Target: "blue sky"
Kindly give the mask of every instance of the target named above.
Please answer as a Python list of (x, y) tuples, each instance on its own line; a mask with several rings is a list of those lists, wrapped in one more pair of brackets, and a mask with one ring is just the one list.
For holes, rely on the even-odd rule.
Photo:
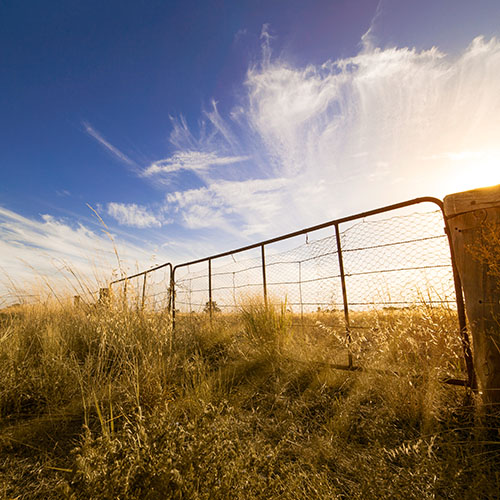
[[(161, 261), (199, 257), (366, 209), (422, 195), (442, 196), (451, 192), (500, 182), (500, 4), (497, 0), (459, 1), (338, 0), (196, 1), (81, 1), (21, 2), (0, 0), (0, 235), (2, 296), (13, 281), (23, 286), (31, 280), (51, 280), (68, 266), (92, 280), (116, 269), (111, 235), (127, 269), (144, 268)], [(107, 225), (106, 231), (89, 206), (94, 208)]]

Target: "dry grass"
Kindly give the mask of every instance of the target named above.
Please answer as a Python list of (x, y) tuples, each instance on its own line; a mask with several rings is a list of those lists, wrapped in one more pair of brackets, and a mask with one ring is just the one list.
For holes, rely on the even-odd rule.
[[(249, 301), (235, 318), (218, 314), (211, 325), (206, 315), (179, 317), (174, 337), (166, 313), (131, 310), (117, 304), (110, 307), (79, 307), (63, 301), (42, 306), (25, 306), (0, 316), (0, 498), (41, 499), (290, 498), (360, 499), (497, 498), (500, 486), (500, 439), (497, 432), (499, 422), (484, 423), (464, 389), (439, 383), (443, 375), (459, 376), (463, 371), (455, 318), (449, 311), (424, 307), (398, 311), (375, 311), (354, 315), (353, 321), (371, 328), (357, 330), (350, 345), (356, 364), (372, 369), (361, 372), (336, 371), (328, 365), (346, 354), (346, 345), (340, 321), (326, 312), (307, 316), (307, 328), (297, 328), (285, 307), (274, 309)], [(380, 370), (398, 372), (392, 376)]]

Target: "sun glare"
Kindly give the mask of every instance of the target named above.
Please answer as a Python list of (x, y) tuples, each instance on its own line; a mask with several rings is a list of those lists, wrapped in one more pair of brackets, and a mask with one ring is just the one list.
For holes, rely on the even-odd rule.
[(500, 152), (480, 154), (480, 153), (458, 156), (453, 158), (454, 162), (447, 171), (448, 175), (445, 184), (449, 193), (463, 191), (500, 184)]

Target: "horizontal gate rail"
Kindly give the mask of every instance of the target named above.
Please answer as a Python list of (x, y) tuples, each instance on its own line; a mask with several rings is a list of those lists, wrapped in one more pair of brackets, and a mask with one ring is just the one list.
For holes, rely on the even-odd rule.
[(371, 216), (427, 202), (436, 204), (442, 212), (443, 208), (443, 202), (437, 198), (431, 197), (419, 197), (411, 200), (390, 205), (349, 216), (330, 221), (309, 227), (256, 243), (206, 257), (179, 264), (174, 267), (174, 269), (204, 262), (210, 259), (215, 259), (246, 251), (302, 235), (345, 223)]

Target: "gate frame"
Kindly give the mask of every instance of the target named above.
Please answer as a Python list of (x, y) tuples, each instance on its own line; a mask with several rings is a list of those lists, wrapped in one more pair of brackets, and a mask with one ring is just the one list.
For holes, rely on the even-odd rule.
[[(448, 219), (445, 215), (443, 201), (434, 197), (420, 197), (411, 200), (389, 205), (333, 220), (235, 249), (175, 265), (168, 262), (139, 273), (112, 281), (109, 286), (138, 277), (144, 275), (142, 298), (142, 305), (144, 305), (145, 295), (146, 275), (165, 267), (169, 267), (170, 271), (169, 290), (169, 304), (168, 308), (171, 315), (172, 330), (175, 331), (176, 318), (175, 299), (175, 274), (177, 269), (205, 262), (208, 266), (209, 298), (209, 306), (210, 320), (212, 316), (212, 260), (232, 255), (260, 247), (263, 284), (263, 297), (266, 308), (268, 306), (265, 255), (265, 247), (268, 245), (330, 227), (334, 227), (337, 246), (343, 300), (346, 335), (349, 343), (350, 337), (349, 307), (343, 262), (341, 241), (339, 227), (342, 224), (364, 218), (424, 203), (431, 203), (437, 205), (441, 213), (444, 225), (444, 232), (447, 237), (454, 283), (459, 329), (467, 375), (467, 380), (451, 379), (445, 379), (444, 382), (453, 385), (461, 385), (476, 390), (477, 388), (470, 342), (468, 334), (462, 285), (458, 272), (451, 237)], [(348, 365), (335, 365), (336, 369), (351, 370), (356, 370), (360, 368), (353, 365), (352, 355), (349, 351)]]

